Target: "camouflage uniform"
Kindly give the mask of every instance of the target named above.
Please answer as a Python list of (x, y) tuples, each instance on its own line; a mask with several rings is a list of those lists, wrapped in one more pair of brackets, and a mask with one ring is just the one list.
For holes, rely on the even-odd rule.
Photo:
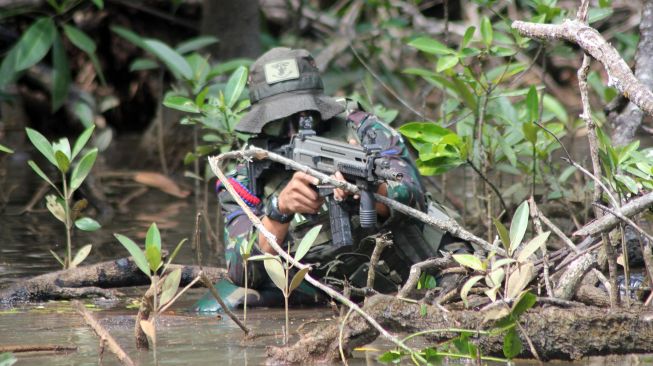
[[(307, 217), (297, 213), (290, 225), (289, 232), (282, 246), (292, 248), (309, 229), (319, 224), (324, 224), (320, 235), (302, 262), (313, 264), (313, 273), (333, 284), (341, 284), (344, 280), (364, 288), (368, 269), (369, 257), (374, 247), (374, 240), (363, 240), (372, 233), (358, 226), (357, 205), (351, 206), (352, 232), (356, 246), (337, 251), (331, 246), (327, 205), (323, 205), (321, 212), (316, 216)], [(364, 145), (369, 128), (375, 130), (375, 142), (381, 146), (383, 155), (389, 159), (392, 169), (403, 174), (401, 182), (388, 181), (387, 197), (425, 212), (427, 208), (423, 185), (416, 167), (401, 136), (375, 116), (361, 111), (349, 111), (322, 123), (327, 127), (317, 134), (321, 136), (341, 141), (349, 141), (353, 139)], [(383, 252), (381, 266), (377, 267), (376, 288), (382, 291), (393, 291), (407, 276), (412, 263), (437, 255), (436, 247), (425, 241), (422, 224), (392, 209), (389, 217), (378, 224), (378, 228), (372, 232), (394, 231), (394, 245)], [(258, 233), (242, 210), (226, 190), (219, 189), (219, 196), (225, 220), (226, 261), (230, 278), (237, 285), (244, 285), (244, 273), (243, 262), (240, 252), (240, 246), (258, 238)], [(266, 177), (262, 202), (253, 208), (254, 212), (262, 218), (265, 205), (272, 196), (279, 193), (290, 179), (293, 171), (276, 170), (273, 174)], [(265, 282), (267, 276), (261, 262), (252, 262), (248, 270), (249, 288), (256, 288)], [(249, 186), (245, 165), (239, 165), (231, 175), (245, 187)], [(253, 254), (261, 254), (255, 241)], [(400, 226), (402, 230), (393, 230)]]

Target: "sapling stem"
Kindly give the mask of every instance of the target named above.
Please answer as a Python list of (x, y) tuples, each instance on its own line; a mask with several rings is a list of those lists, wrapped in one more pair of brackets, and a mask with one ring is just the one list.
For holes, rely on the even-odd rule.
[(67, 182), (66, 178), (65, 173), (62, 173), (62, 177), (64, 194), (64, 199), (65, 221), (67, 246), (66, 258), (64, 265), (64, 269), (67, 269), (71, 266), (72, 260), (71, 230), (72, 224), (69, 203), (69, 195)]

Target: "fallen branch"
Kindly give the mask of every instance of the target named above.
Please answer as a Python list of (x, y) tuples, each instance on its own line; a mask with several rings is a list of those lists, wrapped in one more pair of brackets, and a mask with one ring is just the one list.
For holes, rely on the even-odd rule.
[(72, 304), (76, 311), (83, 317), (86, 322), (106, 344), (111, 352), (114, 353), (123, 365), (131, 366), (136, 365), (110, 334), (100, 325), (89, 311), (85, 308), (83, 304), (78, 301), (74, 301)]
[(0, 345), (0, 353), (9, 352), (17, 353), (32, 352), (70, 352), (77, 351), (78, 347), (77, 346), (63, 345), (58, 345), (48, 344), (38, 345)]
[[(611, 230), (619, 224), (620, 220), (619, 218), (610, 214), (591, 222), (580, 229), (573, 233), (573, 236), (579, 236), (596, 235)], [(644, 211), (653, 206), (653, 192), (648, 193), (631, 200), (616, 211), (626, 217), (631, 217)]]
[(554, 290), (554, 297), (565, 300), (570, 300), (573, 296), (584, 275), (597, 263), (597, 255), (594, 253), (587, 253), (574, 261), (563, 274)]
[(609, 78), (608, 85), (614, 87), (628, 99), (649, 115), (653, 115), (653, 93), (635, 77), (627, 63), (623, 60), (615, 48), (602, 37), (598, 31), (578, 20), (566, 20), (560, 24), (541, 24), (519, 21), (513, 21), (512, 28), (518, 31), (520, 35), (531, 38), (545, 40), (566, 40), (577, 44), (588, 54), (603, 64)]
[[(0, 291), (0, 303), (12, 303), (26, 301), (54, 299), (66, 299), (77, 298), (94, 295), (112, 298), (116, 296), (116, 292), (108, 288), (149, 285), (150, 279), (141, 272), (131, 258), (122, 258), (115, 260), (49, 273), (25, 280), (17, 282), (9, 287)], [(200, 270), (199, 266), (174, 265), (170, 264), (169, 270), (174, 270), (178, 268), (182, 269), (181, 285), (185, 285), (191, 282), (198, 274)], [(226, 277), (226, 270), (221, 268), (204, 268), (205, 272), (213, 282)]]

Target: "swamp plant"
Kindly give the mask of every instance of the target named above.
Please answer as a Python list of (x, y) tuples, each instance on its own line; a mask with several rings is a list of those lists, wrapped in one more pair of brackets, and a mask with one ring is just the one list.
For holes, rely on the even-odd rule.
[[(266, 271), (273, 282), (282, 292), (284, 297), (285, 311), (285, 322), (284, 343), (287, 344), (289, 332), (289, 298), (292, 292), (299, 287), (310, 268), (308, 266), (299, 270), (290, 280), (291, 271), (294, 267), (293, 264), (282, 260), (280, 256), (273, 256), (269, 254), (254, 256), (249, 258), (250, 261), (257, 260), (263, 260)], [(307, 253), (315, 241), (323, 225), (319, 225), (309, 230), (304, 236), (298, 246), (294, 255), (295, 261), (300, 262)], [(291, 248), (289, 246), (288, 254)]]
[[(39, 132), (30, 128), (26, 128), (26, 132), (29, 139), (36, 148), (61, 174), (61, 187), (57, 186), (34, 161), (30, 160), (28, 164), (39, 176), (44, 181), (54, 188), (56, 195), (46, 195), (47, 207), (51, 214), (65, 225), (66, 233), (66, 252), (63, 259), (52, 250), (50, 251), (57, 261), (62, 265), (64, 269), (73, 268), (80, 264), (88, 255), (92, 248), (91, 244), (86, 245), (77, 251), (76, 256), (72, 258), (72, 233), (74, 227), (84, 231), (94, 231), (100, 228), (100, 224), (91, 218), (81, 216), (81, 212), (87, 206), (87, 201), (83, 199), (73, 203), (73, 196), (75, 192), (82, 184), (92, 168), (97, 157), (98, 149), (94, 148), (87, 151), (82, 157), (78, 159), (92, 135), (95, 126), (88, 128), (77, 138), (72, 149), (68, 138), (63, 138), (51, 143)], [(68, 175), (72, 167), (72, 172)]]
[[(151, 309), (155, 315), (150, 319), (143, 319), (136, 325), (137, 329), (141, 329), (152, 341), (156, 348), (156, 316), (164, 309), (174, 301), (181, 279), (181, 271), (180, 267), (168, 273), (169, 266), (187, 239), (182, 239), (177, 245), (165, 264), (161, 248), (161, 237), (156, 223), (152, 223), (147, 232), (145, 242), (145, 249), (141, 250), (139, 246), (129, 238), (121, 234), (114, 233), (114, 235), (130, 254), (138, 268), (151, 280), (150, 290), (152, 291), (152, 304)], [(143, 298), (142, 302), (150, 301), (146, 297)], [(161, 294), (159, 299), (159, 286)], [(162, 277), (163, 283), (159, 283)]]

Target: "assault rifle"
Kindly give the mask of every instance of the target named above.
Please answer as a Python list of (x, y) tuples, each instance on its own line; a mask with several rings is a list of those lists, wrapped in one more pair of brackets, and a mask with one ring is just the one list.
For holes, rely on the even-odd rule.
[[(258, 146), (279, 154), (328, 175), (332, 175), (337, 171), (341, 172), (347, 181), (353, 183), (360, 188), (359, 218), (361, 227), (366, 228), (375, 228), (377, 221), (377, 215), (374, 194), (380, 184), (388, 180), (399, 181), (403, 178), (402, 174), (391, 169), (389, 160), (382, 155), (381, 147), (375, 142), (376, 138), (375, 131), (368, 129), (361, 146), (355, 145), (317, 136), (313, 128), (313, 117), (300, 117), (298, 134), (293, 136), (289, 144), (273, 146), (267, 140), (264, 146)], [(320, 195), (326, 198), (329, 208), (332, 242), (334, 246), (339, 247), (353, 244), (349, 213), (342, 204), (333, 198), (333, 187), (320, 186), (318, 191)], [(260, 188), (256, 186), (262, 173), (271, 167), (270, 163), (251, 162), (248, 168), (253, 191), (258, 192)]]

